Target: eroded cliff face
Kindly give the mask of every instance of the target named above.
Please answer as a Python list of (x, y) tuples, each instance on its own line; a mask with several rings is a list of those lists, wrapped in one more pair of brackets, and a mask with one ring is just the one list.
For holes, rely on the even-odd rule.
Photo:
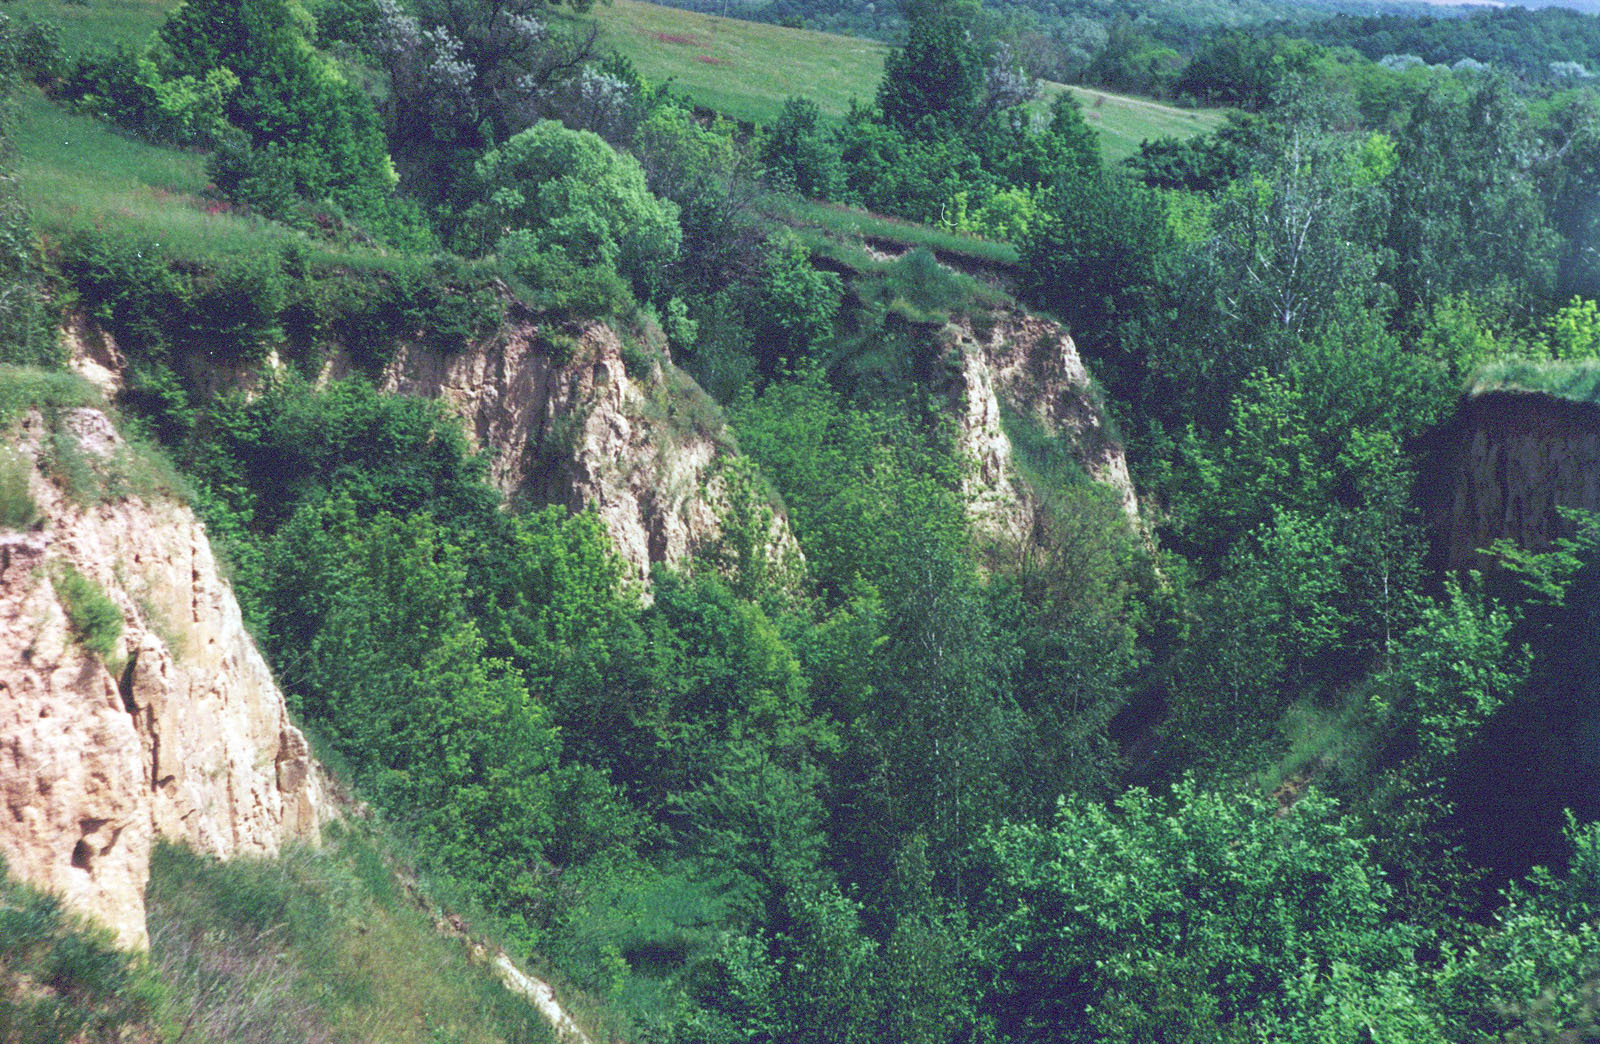
[(969, 514), (980, 537), (993, 541), (1015, 542), (1029, 539), (1037, 504), (1025, 482), (1018, 477), (1012, 443), (1003, 425), (1002, 410), (1033, 420), (1047, 434), (1066, 437), (1076, 460), (1090, 477), (1108, 488), (1132, 522), (1138, 519), (1138, 505), (1122, 444), (1112, 436), (1092, 391), (1089, 374), (1070, 336), (1060, 325), (1019, 311), (998, 314), (992, 326), (979, 330), (966, 318), (945, 327), (948, 357), (958, 365), (949, 392), (958, 420), (958, 442), (971, 464), (963, 483)]
[[(147, 946), (143, 899), (151, 846), (158, 837), (178, 841), (220, 857), (274, 853), (290, 838), (315, 839), (328, 809), (324, 785), (302, 734), (291, 724), (282, 694), (245, 629), (230, 586), (219, 575), (204, 529), (186, 507), (165, 498), (109, 497), (87, 507), (74, 502), (39, 470), (38, 460), (52, 433), (38, 413), (26, 416), (7, 440), (12, 452), (29, 467), (29, 491), (44, 522), (28, 532), (0, 531), (0, 855), (21, 879), (63, 895), (70, 907), (111, 927), (122, 946)], [(64, 565), (92, 581), (120, 610), (123, 628), (114, 650), (103, 659), (80, 644), (60, 589)], [(70, 410), (55, 426), (85, 454), (105, 460), (123, 451), (122, 440), (102, 412)]]
[(1548, 547), (1557, 537), (1572, 535), (1572, 526), (1561, 518), (1560, 508), (1600, 511), (1600, 406), (1532, 392), (1488, 392), (1465, 399), (1456, 418), (1434, 437), (1433, 461), (1423, 474), (1423, 494), (1434, 535), (1434, 552), (1437, 564), (1452, 571), (1484, 565), (1480, 551), (1502, 537), (1530, 550)]
[(751, 510), (767, 533), (768, 555), (791, 559), (799, 553), (783, 513), (744, 496), (735, 477), (737, 453), (710, 398), (670, 364), (652, 363), (649, 374), (630, 374), (623, 363), (621, 338), (602, 322), (554, 333), (527, 322), (509, 324), (496, 337), (449, 355), (420, 345), (403, 346), (381, 374), (384, 390), (439, 399), (462, 417), (475, 444), (492, 451), (491, 480), (512, 502), (559, 503), (573, 510), (593, 509), (607, 527), (620, 554), (643, 583), (653, 562), (677, 563), (718, 545), (730, 516), (748, 522)]

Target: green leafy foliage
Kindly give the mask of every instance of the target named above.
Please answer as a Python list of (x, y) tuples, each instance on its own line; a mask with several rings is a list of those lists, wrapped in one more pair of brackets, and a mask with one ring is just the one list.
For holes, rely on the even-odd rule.
[(110, 599), (101, 586), (68, 563), (61, 562), (52, 571), (51, 580), (73, 629), (82, 645), (102, 659), (108, 659), (119, 647), (123, 629), (123, 613)]
[(495, 249), (500, 258), (539, 287), (541, 275), (570, 271), (578, 278), (599, 281), (620, 276), (643, 299), (661, 289), (665, 266), (676, 256), (681, 240), (675, 205), (651, 195), (637, 161), (616, 152), (592, 132), (570, 131), (553, 121), (542, 121), (486, 155), (477, 163), (476, 176), (484, 198), (468, 218), (481, 245)]
[[(1292, 1010), (1328, 1010), (1332, 1004), (1363, 1004), (1407, 1016), (1404, 1025), (1428, 1025), (1410, 955), (1419, 938), (1413, 930), (1387, 921), (1388, 887), (1370, 861), (1367, 845), (1324, 798), (1306, 798), (1290, 816), (1276, 816), (1263, 802), (1202, 792), (1193, 782), (1183, 782), (1165, 796), (1131, 789), (1110, 808), (1064, 800), (1052, 824), (1003, 826), (988, 837), (982, 851), (991, 870), (982, 908), (987, 983), (982, 1010), (999, 1033), (1012, 1040), (1249, 1040)], [(1424, 1039), (1449, 1039), (1432, 1031)]]
[[(499, 918), (513, 949), (538, 949), (580, 988), (634, 1016), (617, 1037), (674, 1041), (1317, 1040), (1513, 1041), (1589, 1028), (1596, 1006), (1592, 831), (1573, 826), (1571, 873), (1529, 875), (1497, 904), (1483, 885), (1490, 767), (1516, 736), (1525, 761), (1586, 763), (1546, 736), (1593, 690), (1594, 582), (1589, 545), (1507, 554), (1494, 593), (1426, 573), (1416, 504), (1421, 437), (1449, 415), (1466, 375), (1591, 399), (1596, 316), (1583, 298), (1553, 311), (1550, 290), (1585, 293), (1598, 119), (1579, 95), (1525, 103), (1511, 84), (1398, 59), (1379, 66), (1273, 29), (1186, 37), (1200, 10), (1094, 23), (1081, 5), (1025, 16), (952, 0), (917, 0), (872, 108), (772, 95), (766, 129), (705, 115), (616, 59), (587, 69), (584, 23), (535, 3), (322, 4), (319, 23), (279, 0), (189, 0), (150, 48), (56, 60), (44, 29), (29, 74), (150, 139), (211, 149), (205, 170), (253, 230), (224, 249), (180, 243), (101, 204), (47, 238), (62, 301), (105, 327), (128, 360), (122, 400), (197, 478), (197, 504), (230, 557), (246, 611), (298, 711), (433, 872)], [(642, 600), (595, 516), (500, 503), (452, 417), (360, 383), (264, 379), (250, 395), (199, 395), (198, 370), (255, 371), (273, 349), (309, 375), (330, 346), (374, 376), (403, 340), (451, 351), (491, 328), (509, 303), (495, 270), (536, 310), (626, 318), (624, 364), (642, 382), (663, 342), (723, 400), (744, 459), (716, 465), (730, 513), (700, 560), (656, 571)], [(303, 950), (317, 921), (387, 925), (395, 891), (373, 853), (349, 873), (294, 853), (279, 867), (212, 868), (170, 857), (158, 873), (186, 955), (172, 965), (195, 1014), (282, 957), (282, 977), (325, 983), (314, 1020), (249, 1023), (304, 1040), (347, 1017), (367, 970), (415, 967), (382, 955), (386, 926), (347, 963)], [(1012, 287), (1069, 322), (1115, 416), (1066, 438), (1002, 410), (1025, 520), (1014, 540), (976, 546), (949, 414), (965, 383), (952, 362), (950, 322), (985, 340)], [(1255, 110), (1201, 143), (1151, 145), (1128, 172), (1103, 168), (1094, 132), (1108, 114), (1063, 92), (1046, 111), (1026, 70), (1047, 70), (1228, 100)], [(39, 99), (35, 135), (161, 168), (128, 191), (213, 206), (199, 158), (100, 135)], [(1055, 340), (983, 347), (1011, 387), (1076, 365)], [(720, 410), (665, 369), (646, 418), (711, 431)], [(1088, 444), (1112, 467), (1125, 432), (1145, 529), (1075, 463)], [(78, 404), (57, 378), (3, 373), (0, 414)], [(50, 474), (92, 499), (122, 488), (64, 439), (48, 442)], [(31, 232), (12, 220), (9, 285), (35, 289)], [(799, 200), (762, 199), (764, 184), (925, 221), (933, 228)], [(406, 1028), (359, 1032), (478, 1039), (412, 1006)], [(688, 47), (698, 93), (735, 33)], [(1564, 788), (1547, 784), (1526, 819), (1547, 843)], [(426, 256), (425, 203), (454, 248), (492, 261)], [(206, 953), (208, 922), (245, 958), (226, 969)], [(582, 417), (557, 418), (540, 451), (551, 461)], [(387, 146), (401, 159), (409, 201), (391, 196)], [(804, 554), (770, 548), (780, 510)], [(73, 623), (104, 645), (103, 604)], [(210, 882), (189, 909), (171, 881)], [(334, 255), (367, 231), (390, 245)], [(51, 355), (19, 334), (8, 358)]]
[(911, 6), (907, 43), (888, 57), (877, 101), (888, 125), (927, 136), (921, 128), (924, 120), (948, 130), (963, 127), (975, 116), (982, 84), (982, 59), (970, 29), (978, 4), (947, 0), (926, 0)]

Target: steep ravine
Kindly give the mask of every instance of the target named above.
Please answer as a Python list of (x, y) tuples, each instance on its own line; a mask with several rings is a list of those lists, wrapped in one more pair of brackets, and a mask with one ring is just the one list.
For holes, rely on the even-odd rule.
[[(461, 418), (471, 442), (491, 456), (490, 479), (511, 503), (552, 504), (596, 512), (635, 578), (645, 586), (654, 563), (677, 564), (718, 546), (726, 521), (755, 509), (768, 532), (766, 552), (774, 560), (800, 556), (783, 510), (765, 501), (740, 500), (728, 473), (740, 456), (714, 402), (660, 350), (633, 355), (636, 368), (642, 359), (649, 372), (631, 373), (624, 361), (624, 343), (616, 328), (599, 321), (551, 327), (519, 314), (515, 306), (501, 328), (457, 351), (443, 351), (418, 341), (400, 341), (376, 381), (387, 392), (437, 399)], [(92, 323), (78, 317), (64, 331), (74, 369), (111, 396), (118, 391), (126, 361), (114, 341)], [(259, 371), (220, 370), (198, 356), (185, 364), (203, 394), (252, 388), (262, 379)], [(357, 367), (337, 350), (325, 360), (320, 380), (349, 377)]]
[[(61, 894), (71, 908), (109, 925), (122, 946), (145, 948), (144, 891), (153, 841), (165, 837), (224, 858), (241, 853), (272, 855), (289, 839), (315, 840), (329, 806), (306, 740), (289, 720), (284, 698), (246, 630), (230, 586), (219, 574), (204, 530), (187, 507), (167, 497), (104, 494), (78, 504), (37, 466), (53, 433), (100, 467), (117, 469), (127, 448), (103, 412), (77, 408), (58, 418), (58, 435), (38, 412), (24, 417), (7, 442), (29, 475), (29, 493), (43, 521), (28, 531), (0, 531), (0, 843), (0, 854), (20, 879)], [(113, 602), (122, 619), (121, 635), (104, 659), (85, 648), (73, 628), (62, 578), (70, 567)]]

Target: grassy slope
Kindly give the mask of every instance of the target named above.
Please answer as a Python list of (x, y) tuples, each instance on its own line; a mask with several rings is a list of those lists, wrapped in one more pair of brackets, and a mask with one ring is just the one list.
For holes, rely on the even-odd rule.
[[(843, 116), (852, 97), (868, 104), (874, 98), (888, 48), (874, 41), (693, 13), (634, 0), (617, 0), (593, 8), (608, 43), (629, 57), (645, 76), (655, 79), (673, 78), (675, 89), (686, 93), (698, 104), (741, 120), (767, 123), (779, 114), (784, 97), (803, 94), (815, 101), (826, 115)], [(1047, 95), (1070, 90), (1083, 105), (1086, 118), (1100, 132), (1107, 159), (1114, 163), (1133, 153), (1142, 139), (1166, 135), (1189, 136), (1220, 124), (1220, 109), (1184, 109), (1138, 98), (1048, 83)]]
[(167, 987), (167, 1021), (198, 1031), (185, 1039), (232, 1044), (282, 1040), (374, 1042), (389, 1044), (508, 1044), (552, 1040), (552, 1032), (530, 1005), (508, 993), (488, 967), (470, 963), (463, 943), (440, 935), (431, 919), (398, 886), (382, 841), (366, 824), (356, 821), (329, 827), (329, 843), (319, 849), (296, 847), (273, 859), (239, 858), (224, 864), (179, 846), (162, 845), (155, 854), (148, 894), (152, 968)]
[(92, 47), (126, 45), (137, 47), (145, 43), (178, 4), (178, 0), (95, 0), (82, 4), (67, 3), (60, 0), (9, 0), (5, 11), (14, 17), (39, 21), (51, 21), (60, 26), (63, 47), (70, 54)]
[(926, 247), (940, 255), (951, 255), (998, 268), (1009, 268), (1017, 264), (1018, 254), (1014, 246), (919, 224), (842, 205), (816, 201), (780, 200), (773, 202), (770, 213), (806, 235), (813, 233), (824, 238), (851, 241), (877, 241), (909, 247)]
[(282, 226), (228, 212), (199, 197), (207, 182), (204, 160), (199, 154), (153, 146), (119, 134), (104, 122), (66, 112), (31, 89), (20, 100), (15, 131), (23, 198), (40, 232), (48, 238), (89, 227), (113, 227), (142, 235), (185, 256), (204, 257), (255, 252), (304, 238)]
[[(47, 100), (36, 88), (27, 87), (17, 95), (13, 133), (17, 151), (21, 196), (45, 241), (85, 228), (106, 228), (141, 236), (179, 256), (201, 259), (275, 252), (288, 242), (305, 244), (312, 259), (363, 267), (384, 262), (379, 252), (336, 247), (275, 223), (235, 211), (203, 196), (208, 182), (204, 154), (157, 146), (122, 133), (108, 123), (71, 112)], [(62, 27), (63, 47), (70, 56), (90, 48), (122, 45), (141, 46), (149, 40), (179, 0), (94, 0), (87, 5), (58, 0), (11, 0), (6, 11), (14, 17), (53, 21)]]
[(1164, 137), (1187, 138), (1210, 130), (1222, 124), (1224, 113), (1219, 109), (1181, 108), (1146, 99), (1075, 86), (1047, 83), (1044, 94), (1049, 98), (1063, 91), (1070, 91), (1081, 104), (1085, 120), (1099, 133), (1103, 154), (1108, 162), (1116, 163), (1136, 153), (1142, 140)]
[(869, 104), (881, 79), (886, 48), (873, 41), (699, 14), (632, 0), (612, 0), (612, 4), (597, 4), (592, 10), (603, 30), (603, 41), (629, 57), (645, 77), (656, 80), (672, 79), (676, 90), (687, 92), (697, 104), (742, 120), (766, 124), (779, 114), (785, 97), (797, 94), (809, 95), (828, 115), (843, 116), (852, 97)]
[[(283, 227), (222, 210), (201, 196), (208, 180), (199, 154), (153, 146), (126, 137), (99, 121), (65, 112), (30, 89), (20, 100), (16, 130), (24, 197), (43, 235), (55, 237), (79, 228), (112, 226), (133, 231), (188, 256), (209, 257), (274, 250), (301, 236)], [(886, 48), (876, 42), (692, 13), (630, 0), (595, 7), (608, 42), (630, 56), (649, 78), (670, 78), (700, 104), (742, 120), (767, 121), (777, 115), (786, 96), (806, 93), (831, 115), (843, 115), (852, 98), (870, 102), (881, 75)], [(89, 7), (58, 0), (12, 0), (16, 16), (58, 22), (68, 51), (147, 41), (174, 5), (173, 0), (97, 0)], [(1049, 84), (1051, 93), (1069, 89), (1080, 97), (1087, 118), (1101, 134), (1108, 160), (1129, 155), (1144, 137), (1201, 132), (1221, 119), (1216, 111), (1179, 109), (1139, 99)], [(819, 224), (835, 224), (839, 216), (822, 215)]]

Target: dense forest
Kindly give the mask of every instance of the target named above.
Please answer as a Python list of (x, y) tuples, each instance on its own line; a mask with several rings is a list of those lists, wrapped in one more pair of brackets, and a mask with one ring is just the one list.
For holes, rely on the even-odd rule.
[[(1600, 1039), (1599, 526), (1579, 517), (1547, 548), (1487, 548), (1472, 572), (1439, 567), (1424, 512), (1431, 447), (1473, 380), (1594, 398), (1600, 355), (1600, 93), (1600, 21), (1567, 12), (1277, 23), (1268, 31), (1188, 5), (982, 5), (976, 0), (907, 0), (893, 22), (827, 21), (827, 5), (804, 5), (807, 24), (899, 32), (875, 96), (836, 121), (797, 95), (770, 126), (744, 127), (695, 107), (602, 45), (577, 0), (183, 0), (150, 38), (85, 47), (47, 18), (8, 17), (0, 53), (17, 99), (90, 117), (128, 140), (205, 158), (207, 212), (242, 216), (261, 237), (238, 252), (112, 220), (36, 229), (11, 176), (0, 212), (0, 398), (14, 410), (39, 372), (64, 366), (59, 326), (87, 315), (127, 357), (117, 406), (129, 427), (170, 457), (226, 558), (248, 622), (307, 731), (424, 863), (511, 943), (608, 1008), (620, 1039), (685, 1042), (1574, 1041)], [(593, 321), (618, 331), (629, 373), (687, 372), (682, 410), (717, 421), (745, 461), (716, 547), (634, 582), (595, 514), (530, 499), (506, 506), (458, 421), (436, 402), (379, 392), (374, 380), (400, 341), (457, 353), (514, 318), (537, 324), (558, 363)], [(1073, 461), (1067, 437), (1007, 422), (1038, 504), (1036, 526), (1016, 547), (975, 538), (943, 384), (938, 330), (1028, 308), (1068, 326), (1133, 471), (1137, 519)], [(1039, 73), (1229, 105), (1219, 129), (1108, 165), (1079, 102), (1041, 88)], [(793, 215), (808, 200), (928, 225), (929, 246), (868, 266)], [(937, 244), (958, 239), (1006, 273), (985, 284)], [(257, 375), (246, 387), (198, 381), (199, 368)], [(768, 539), (780, 509), (801, 555)], [(352, 361), (343, 380), (322, 370), (335, 347)]]

